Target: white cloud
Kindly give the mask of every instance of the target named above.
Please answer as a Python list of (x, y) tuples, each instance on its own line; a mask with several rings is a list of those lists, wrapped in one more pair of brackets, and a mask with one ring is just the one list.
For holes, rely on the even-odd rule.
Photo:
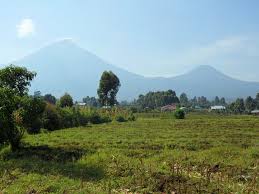
[(27, 19), (22, 19), (20, 23), (16, 26), (17, 30), (17, 36), (20, 38), (24, 38), (30, 35), (34, 34), (35, 30), (34, 24), (32, 20), (33, 19), (25, 18)]

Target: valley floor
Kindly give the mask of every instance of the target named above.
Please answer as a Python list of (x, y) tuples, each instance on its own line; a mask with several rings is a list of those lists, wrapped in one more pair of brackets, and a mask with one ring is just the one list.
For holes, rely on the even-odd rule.
[(188, 115), (185, 120), (176, 120), (169, 117), (139, 116), (136, 122), (114, 123), (99, 125), (92, 125), (87, 127), (67, 129), (35, 135), (26, 135), (23, 141), (25, 146), (18, 152), (12, 154), (7, 147), (0, 148), (0, 193), (65, 193), (128, 193), (202, 193), (259, 193), (258, 167), (259, 163), (259, 118), (251, 116)]

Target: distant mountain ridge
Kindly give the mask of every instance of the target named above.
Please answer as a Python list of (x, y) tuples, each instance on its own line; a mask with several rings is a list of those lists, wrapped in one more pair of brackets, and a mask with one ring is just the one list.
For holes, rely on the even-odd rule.
[(135, 98), (139, 95), (151, 91), (165, 90), (170, 89), (175, 90), (179, 94), (183, 92), (187, 93), (190, 97), (197, 96), (205, 96), (212, 99), (216, 96), (223, 96), (227, 98), (245, 97), (249, 95), (254, 96), (259, 90), (259, 83), (242, 81), (234, 79), (224, 74), (209, 66), (201, 66), (183, 75), (169, 78), (157, 77), (146, 77), (129, 72), (106, 62), (104, 60), (80, 47), (70, 40), (64, 40), (48, 45), (12, 64), (24, 66), (32, 70), (37, 72), (37, 76), (32, 84), (31, 91), (40, 90), (43, 94), (50, 93), (59, 97), (67, 91), (77, 100), (81, 100), (84, 96), (96, 96), (96, 92), (102, 72), (106, 70), (110, 70), (117, 74), (121, 81), (121, 87), (118, 96), (118, 100), (131, 100)]

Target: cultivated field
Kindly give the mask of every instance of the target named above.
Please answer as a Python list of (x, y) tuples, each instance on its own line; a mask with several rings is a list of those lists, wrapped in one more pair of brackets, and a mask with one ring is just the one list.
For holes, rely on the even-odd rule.
[(259, 164), (259, 118), (251, 116), (233, 116), (199, 115), (189, 114), (185, 120), (175, 120), (168, 115), (146, 114), (140, 114), (135, 122), (118, 123), (114, 122), (107, 124), (93, 125), (83, 128), (76, 128), (60, 130), (49, 133), (43, 133), (36, 135), (26, 135), (23, 141), (24, 145), (21, 151), (12, 154), (7, 147), (0, 148), (0, 193), (90, 193), (180, 193), (259, 193), (259, 182), (258, 178)]

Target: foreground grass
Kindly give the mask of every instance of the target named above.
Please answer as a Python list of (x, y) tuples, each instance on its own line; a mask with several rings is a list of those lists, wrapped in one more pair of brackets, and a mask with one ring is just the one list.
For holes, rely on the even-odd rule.
[(0, 148), (0, 192), (7, 193), (124, 193), (128, 192), (139, 193), (167, 193), (171, 192), (182, 193), (259, 193), (258, 167), (259, 161), (259, 117), (240, 116), (190, 115), (184, 120), (175, 120), (169, 117), (140, 117), (136, 122), (116, 123), (89, 126), (84, 128), (74, 128), (36, 135), (27, 135), (24, 139), (24, 146), (19, 152), (11, 153), (8, 148)]

